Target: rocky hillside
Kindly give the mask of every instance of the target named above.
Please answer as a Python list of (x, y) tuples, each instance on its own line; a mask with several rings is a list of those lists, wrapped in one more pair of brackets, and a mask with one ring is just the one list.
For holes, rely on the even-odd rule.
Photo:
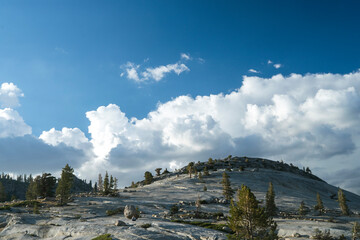
[[(226, 226), (226, 217), (229, 211), (229, 205), (222, 195), (221, 181), (223, 172), (227, 171), (234, 190), (244, 184), (250, 187), (259, 201), (263, 203), (269, 182), (273, 183), (276, 196), (276, 204), (279, 210), (278, 215), (275, 219), (278, 225), (278, 235), (284, 239), (308, 239), (315, 234), (315, 228), (323, 231), (329, 229), (332, 236), (343, 235), (350, 239), (353, 221), (360, 221), (360, 196), (344, 191), (348, 201), (348, 205), (352, 212), (351, 216), (347, 217), (342, 216), (337, 201), (337, 187), (328, 184), (310, 173), (284, 163), (261, 159), (235, 157), (204, 163), (198, 163), (194, 165), (199, 173), (206, 166), (209, 170), (210, 176), (204, 176), (202, 180), (195, 177), (190, 178), (184, 167), (173, 173), (164, 174), (158, 177), (154, 177), (154, 183), (146, 185), (139, 181), (137, 188), (120, 189), (118, 197), (105, 197), (90, 195), (77, 196), (74, 201), (68, 207), (59, 207), (43, 202), (39, 214), (32, 214), (32, 207), (13, 207), (9, 210), (0, 211), (0, 224), (3, 228), (0, 234), (0, 239), (90, 239), (103, 234), (110, 234), (113, 239), (225, 239), (229, 230)], [(139, 208), (140, 217), (135, 222), (125, 217), (123, 211), (126, 205), (133, 205)], [(320, 216), (313, 208), (316, 202), (316, 195), (317, 191), (321, 196), (327, 212)], [(309, 209), (305, 216), (299, 216), (297, 211), (302, 200)], [(200, 207), (195, 204), (197, 200), (202, 203)]]

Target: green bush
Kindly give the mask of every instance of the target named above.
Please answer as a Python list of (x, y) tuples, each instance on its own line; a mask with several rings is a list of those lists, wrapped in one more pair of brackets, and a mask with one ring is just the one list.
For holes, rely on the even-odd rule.
[(148, 223), (140, 225), (140, 227), (146, 229), (152, 226), (151, 223)]
[(107, 216), (111, 216), (116, 214), (120, 214), (118, 213), (122, 214), (124, 212), (124, 208), (121, 207), (121, 208), (107, 210), (106, 213)]
[(172, 215), (178, 213), (179, 209), (179, 207), (175, 204), (171, 206), (170, 210), (170, 214)]
[(111, 235), (112, 234), (104, 234), (102, 235), (101, 235), (92, 239), (93, 240), (112, 240)]

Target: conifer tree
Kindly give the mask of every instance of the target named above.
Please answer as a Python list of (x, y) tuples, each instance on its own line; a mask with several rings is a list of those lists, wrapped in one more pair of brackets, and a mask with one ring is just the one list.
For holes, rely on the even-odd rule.
[(109, 176), (107, 170), (104, 178), (103, 189), (103, 194), (105, 195), (109, 194), (110, 190)]
[(98, 189), (97, 182), (95, 182), (94, 187), (93, 189), (95, 193), (96, 193)]
[(318, 192), (316, 196), (317, 202), (317, 203), (314, 208), (315, 210), (319, 211), (320, 215), (321, 214), (324, 212), (324, 206), (319, 193)]
[(165, 174), (170, 173), (167, 169), (167, 167), (163, 172), (162, 174)]
[(271, 240), (278, 239), (276, 232), (277, 225), (269, 215), (265, 213), (265, 208), (259, 207), (255, 196), (247, 186), (242, 185), (241, 189), (239, 189), (237, 193), (238, 201), (231, 200), (230, 208), (228, 220), (228, 226), (234, 233), (234, 235), (228, 237), (231, 239), (264, 239)]
[(349, 209), (346, 202), (346, 197), (341, 188), (339, 188), (338, 193), (338, 199), (339, 205), (343, 215), (344, 215), (348, 216), (350, 213)]
[(305, 215), (307, 211), (304, 201), (301, 201), (298, 212), (299, 212), (299, 215), (304, 216)]
[(28, 200), (32, 200), (37, 199), (38, 195), (39, 197), (38, 190), (38, 185), (36, 179), (35, 180), (31, 178), (29, 184), (29, 185), (26, 192), (26, 199)]
[(198, 177), (201, 182), (203, 179), (202, 174), (203, 173), (199, 172)]
[(5, 189), (1, 181), (0, 183), (0, 202), (4, 202), (6, 200), (6, 196)]
[(103, 191), (103, 179), (101, 174), (99, 174), (98, 177), (98, 185), (97, 183), (98, 187), (98, 192), (102, 193)]
[(111, 191), (114, 190), (114, 180), (112, 174), (110, 177), (110, 187), (109, 187)]
[(226, 200), (231, 200), (234, 193), (234, 191), (231, 187), (231, 185), (228, 174), (225, 171), (222, 176), (222, 183), (221, 181), (223, 188), (223, 194)]
[(56, 182), (56, 178), (50, 175), (52, 174), (48, 173), (43, 173), (42, 176), (37, 177), (35, 180), (38, 190), (38, 195), (44, 198), (45, 197), (53, 197), (54, 195), (54, 190)]
[(145, 181), (146, 186), (147, 184), (151, 184), (153, 181), (153, 176), (150, 172), (146, 171), (144, 175)]
[(204, 176), (209, 176), (210, 175), (208, 170), (206, 166), (204, 168)]
[(270, 181), (268, 190), (266, 194), (266, 204), (265, 208), (268, 215), (271, 216), (275, 216), (276, 214), (276, 208), (277, 210), (275, 203), (275, 195), (272, 182), (271, 183)]
[(187, 171), (188, 171), (190, 179), (192, 176), (193, 170), (194, 162), (190, 162), (187, 167)]
[(162, 168), (157, 168), (155, 169), (156, 175), (156, 176), (160, 176), (160, 171), (161, 173)]
[(114, 191), (117, 191), (118, 185), (118, 180), (115, 176), (114, 181)]
[(61, 205), (65, 205), (69, 201), (70, 193), (71, 188), (74, 180), (74, 176), (73, 174), (74, 170), (67, 164), (66, 165), (62, 170), (61, 177), (59, 181), (58, 186), (56, 190), (56, 195), (59, 196), (60, 204)]
[(352, 229), (352, 240), (360, 239), (360, 224), (357, 222), (355, 222)]

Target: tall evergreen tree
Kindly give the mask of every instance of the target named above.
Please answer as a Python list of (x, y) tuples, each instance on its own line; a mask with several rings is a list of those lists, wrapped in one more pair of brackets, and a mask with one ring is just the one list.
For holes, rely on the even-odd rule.
[(110, 175), (110, 184), (109, 189), (110, 187), (110, 191), (114, 190), (114, 179), (112, 175)]
[(103, 188), (103, 192), (105, 195), (109, 194), (110, 190), (109, 176), (107, 170), (104, 178)]
[(101, 174), (99, 174), (98, 177), (98, 185), (97, 183), (98, 187), (98, 192), (102, 193), (103, 191), (103, 179)]
[(222, 176), (222, 183), (221, 181), (223, 188), (223, 193), (224, 197), (228, 200), (231, 200), (233, 195), (234, 195), (234, 191), (231, 187), (231, 185), (228, 174), (225, 171)]
[(6, 199), (6, 195), (4, 185), (3, 186), (2, 182), (0, 182), (0, 202), (4, 202)]
[(259, 207), (255, 196), (247, 186), (242, 185), (241, 189), (239, 189), (237, 193), (238, 199), (237, 203), (231, 200), (230, 208), (228, 220), (228, 227), (234, 231), (234, 235), (228, 237), (231, 239), (247, 239), (251, 240), (258, 239), (265, 239), (269, 240), (278, 239), (276, 232), (277, 225), (269, 215), (265, 213), (265, 208)]
[(114, 191), (117, 191), (118, 185), (118, 180), (115, 176), (114, 181)]
[(357, 222), (355, 222), (352, 229), (352, 240), (355, 240), (360, 239), (360, 224)]
[(348, 216), (350, 213), (349, 209), (346, 202), (346, 197), (341, 188), (339, 188), (338, 193), (338, 199), (339, 205), (343, 215), (344, 215)]
[(272, 181), (271, 183), (270, 181), (268, 190), (266, 194), (266, 204), (265, 208), (268, 215), (271, 216), (275, 216), (276, 214), (276, 208), (277, 210), (275, 203), (275, 193), (274, 191)]
[(59, 196), (60, 204), (61, 205), (65, 205), (69, 201), (70, 193), (71, 188), (73, 183), (74, 177), (73, 173), (74, 171), (67, 163), (66, 165), (62, 170), (61, 178), (60, 178), (57, 189), (56, 190), (56, 195)]
[(99, 190), (98, 189), (97, 182), (95, 182), (94, 187), (93, 189), (95, 193)]
[(321, 214), (324, 212), (324, 206), (319, 193), (318, 192), (316, 196), (317, 202), (317, 203), (314, 208), (315, 210), (319, 211), (320, 215)]
[(32, 179), (31, 178), (26, 192), (26, 199), (28, 200), (32, 200), (37, 198), (38, 196), (38, 186), (37, 182)]
[(153, 176), (150, 172), (146, 171), (144, 175), (145, 181), (146, 186), (147, 184), (151, 184), (153, 181)]
[(42, 176), (37, 177), (35, 183), (36, 181), (39, 196), (44, 197), (53, 197), (54, 195), (54, 190), (56, 182), (56, 178), (50, 175), (52, 174), (49, 173), (43, 173)]
[(187, 169), (190, 179), (192, 176), (192, 175), (194, 168), (194, 162), (190, 162), (187, 167)]

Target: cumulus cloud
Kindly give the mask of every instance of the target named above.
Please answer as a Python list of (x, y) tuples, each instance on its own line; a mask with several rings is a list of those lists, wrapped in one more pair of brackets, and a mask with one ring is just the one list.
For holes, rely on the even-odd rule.
[(12, 108), (20, 106), (19, 101), (19, 97), (23, 97), (24, 95), (20, 89), (15, 85), (12, 83), (2, 83), (0, 89), (0, 103), (2, 108), (7, 108), (5, 107)]
[(9, 108), (4, 108), (6, 109), (0, 109), (0, 138), (14, 137), (23, 136), (29, 134), (31, 134), (32, 130), (30, 126), (27, 125), (17, 111), (14, 110)]
[[(125, 71), (120, 74), (121, 77), (126, 76), (130, 80), (132, 80), (138, 83), (145, 82), (153, 80), (153, 81), (158, 82), (162, 80), (166, 75), (172, 72), (178, 75), (182, 73), (190, 70), (181, 60), (186, 60), (192, 60), (189, 54), (182, 53), (180, 58), (182, 59), (176, 63), (172, 64), (162, 65), (155, 67), (148, 67), (142, 70), (142, 66), (130, 62), (120, 67)], [(145, 63), (149, 61), (146, 59)]]
[[(143, 172), (158, 167), (174, 168), (184, 165), (190, 161), (203, 161), (209, 157), (220, 158), (228, 155), (257, 156), (277, 160), (281, 159), (303, 166), (310, 166), (318, 175), (337, 184), (341, 179), (335, 180), (328, 175), (339, 170), (347, 171), (349, 166), (354, 169), (360, 167), (357, 159), (360, 143), (360, 71), (348, 74), (308, 74), (304, 75), (292, 74), (288, 76), (276, 75), (270, 78), (244, 76), (242, 87), (230, 93), (196, 97), (180, 96), (170, 101), (158, 105), (157, 109), (149, 113), (144, 119), (128, 118), (117, 105), (111, 104), (85, 113), (90, 122), (89, 131), (91, 138), (87, 141), (79, 129), (44, 132), (40, 138), (52, 145), (62, 142), (69, 147), (84, 149), (82, 143), (90, 143), (94, 157), (82, 164), (79, 172), (84, 176), (95, 178), (99, 171), (111, 170), (113, 175), (118, 174), (121, 185), (126, 185), (132, 180), (142, 179)], [(345, 175), (339, 185), (360, 192), (360, 189), (349, 183)], [(70, 136), (74, 134), (74, 140), (63, 136)]]

